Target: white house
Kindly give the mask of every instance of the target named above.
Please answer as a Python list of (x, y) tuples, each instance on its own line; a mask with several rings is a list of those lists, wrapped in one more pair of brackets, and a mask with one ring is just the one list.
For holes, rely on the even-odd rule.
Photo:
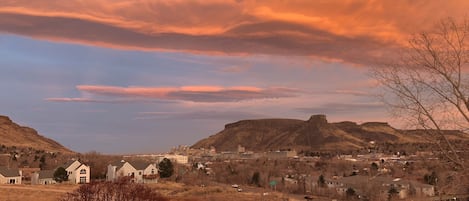
[(45, 185), (58, 183), (53, 179), (55, 177), (53, 177), (55, 170), (41, 170), (41, 171), (33, 173), (31, 176), (31, 184), (40, 184)]
[(158, 178), (158, 169), (157, 169), (155, 164), (142, 162), (130, 162), (131, 165), (136, 169), (137, 173), (135, 176), (134, 181), (135, 181), (139, 183), (156, 183)]
[(107, 176), (106, 176), (108, 181), (115, 181), (120, 178), (127, 177), (133, 181), (139, 183), (153, 183), (157, 182), (158, 174), (158, 170), (154, 164), (142, 162), (129, 162), (123, 160), (108, 164)]
[(12, 169), (5, 167), (0, 167), (0, 184), (21, 184), (22, 180), (22, 172), (18, 169)]
[(119, 161), (117, 161), (110, 164), (108, 166), (106, 177), (107, 177), (107, 181), (115, 181), (119, 179), (120, 178), (128, 176), (129, 177), (134, 177), (137, 170), (129, 163), (123, 160)]
[(67, 172), (68, 176), (68, 181), (71, 183), (76, 183), (74, 184), (83, 183), (89, 183), (90, 181), (90, 167), (82, 163), (77, 160), (72, 160), (62, 166)]

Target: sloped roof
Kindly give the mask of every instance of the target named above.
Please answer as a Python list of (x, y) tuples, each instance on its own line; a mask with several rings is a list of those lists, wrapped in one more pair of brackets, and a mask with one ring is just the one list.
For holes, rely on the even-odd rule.
[(16, 177), (21, 176), (19, 172), (19, 169), (12, 169), (5, 167), (0, 167), (0, 174), (4, 176), (5, 177)]
[(61, 166), (59, 167), (62, 167), (66, 169), (72, 165), (75, 161), (78, 161), (76, 160), (70, 160), (68, 161)]
[(117, 170), (121, 168), (126, 162), (127, 161), (122, 160), (121, 161), (117, 161), (113, 162), (109, 165), (114, 166), (115, 166)]
[(131, 161), (133, 162), (128, 162), (137, 170), (143, 170), (147, 168), (150, 164), (150, 163), (139, 161)]
[(53, 178), (54, 176), (54, 174), (55, 170), (42, 170), (38, 172), (39, 174), (39, 179), (46, 179)]

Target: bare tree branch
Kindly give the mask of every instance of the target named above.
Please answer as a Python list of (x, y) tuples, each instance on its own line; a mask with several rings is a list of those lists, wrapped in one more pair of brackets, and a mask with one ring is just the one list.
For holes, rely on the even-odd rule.
[(442, 20), (433, 32), (424, 32), (413, 36), (409, 42), (409, 47), (402, 55), (400, 60), (394, 63), (372, 68), (372, 75), (386, 91), (383, 97), (395, 114), (412, 120), (416, 129), (423, 129), (434, 141), (441, 150), (442, 155), (460, 169), (466, 171), (466, 162), (460, 154), (460, 149), (455, 146), (445, 133), (445, 129), (468, 130), (469, 126), (469, 44), (466, 37), (469, 32), (469, 25), (466, 19), (459, 24), (453, 19)]

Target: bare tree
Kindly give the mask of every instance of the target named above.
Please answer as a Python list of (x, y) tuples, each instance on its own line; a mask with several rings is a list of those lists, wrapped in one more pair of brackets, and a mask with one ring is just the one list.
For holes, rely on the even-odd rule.
[(373, 68), (372, 75), (384, 87), (383, 100), (389, 105), (393, 115), (405, 120), (418, 129), (422, 129), (433, 142), (439, 146), (442, 154), (461, 172), (468, 172), (462, 151), (464, 147), (454, 142), (454, 136), (450, 136), (443, 130), (448, 129), (467, 131), (469, 127), (469, 37), (469, 23), (465, 20), (460, 22), (450, 18), (441, 21), (433, 31), (420, 33), (413, 36), (405, 50), (401, 52), (401, 56), (399, 60), (393, 63)]

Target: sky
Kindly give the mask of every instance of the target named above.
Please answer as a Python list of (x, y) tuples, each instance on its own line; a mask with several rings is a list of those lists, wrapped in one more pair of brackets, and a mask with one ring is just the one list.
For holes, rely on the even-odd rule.
[(223, 129), (225, 124), (244, 119), (275, 118), (307, 119), (314, 114), (326, 114), (330, 122), (351, 121), (361, 123), (369, 121), (386, 121), (399, 126), (399, 121), (390, 117), (384, 105), (376, 95), (381, 91), (369, 74), (369, 68), (397, 58), (399, 51), (406, 48), (409, 37), (413, 34), (431, 29), (439, 20), (449, 17), (459, 18), (467, 15), (468, 1), (433, 1), (319, 0), (315, 1), (227, 0), (72, 0), (64, 1), (42, 0), (2, 0), (0, 4), (0, 88), (0, 115), (7, 115), (19, 124), (34, 128), (42, 134), (77, 152), (95, 151), (114, 154), (164, 152), (177, 145), (190, 145)]

